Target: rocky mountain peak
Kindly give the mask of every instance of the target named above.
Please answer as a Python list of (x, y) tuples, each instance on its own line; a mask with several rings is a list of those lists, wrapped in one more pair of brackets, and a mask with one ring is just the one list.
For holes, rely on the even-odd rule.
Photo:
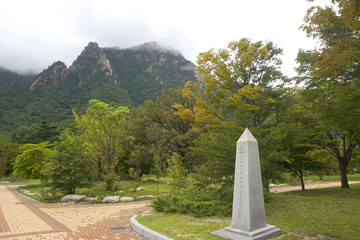
[(89, 43), (82, 52), (79, 56), (69, 68), (68, 73), (77, 75), (78, 81), (76, 85), (81, 86), (91, 79), (93, 79), (96, 74), (103, 73), (108, 77), (111, 77), (113, 71), (109, 61), (106, 56), (102, 48), (95, 42), (89, 42)]
[(65, 79), (66, 81), (67, 75), (67, 67), (64, 62), (58, 61), (54, 63), (41, 73), (38, 76), (35, 80), (30, 86), (30, 90), (33, 90), (34, 88), (39, 86), (52, 87), (58, 86), (62, 84)]

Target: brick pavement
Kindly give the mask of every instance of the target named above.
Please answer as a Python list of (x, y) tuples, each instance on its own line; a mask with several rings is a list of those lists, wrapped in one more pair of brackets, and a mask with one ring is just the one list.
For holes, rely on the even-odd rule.
[(144, 240), (144, 238), (132, 231), (128, 221), (132, 216), (149, 209), (147, 201), (140, 202), (109, 204), (103, 205), (99, 204), (83, 205), (65, 205), (40, 203), (24, 197), (15, 192), (16, 185), (0, 185), (0, 240), (99, 240), (108, 239), (131, 240)]

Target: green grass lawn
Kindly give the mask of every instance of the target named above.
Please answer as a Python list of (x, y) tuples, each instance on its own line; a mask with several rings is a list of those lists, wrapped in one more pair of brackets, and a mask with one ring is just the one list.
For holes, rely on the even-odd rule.
[[(335, 238), (335, 239), (350, 240), (360, 239), (360, 184), (355, 184), (349, 189), (334, 188), (300, 191), (296, 191), (285, 193), (277, 193), (275, 199), (270, 203), (266, 204), (267, 223), (282, 229), (283, 235), (275, 239), (287, 239), (291, 240), (300, 239), (309, 239), (310, 236), (315, 237), (319, 234)], [(210, 239), (222, 239), (208, 233), (231, 225), (231, 218), (197, 218), (186, 215), (174, 214), (164, 214), (155, 212), (147, 216), (138, 216), (137, 219), (140, 223), (156, 231), (175, 239)]]
[[(340, 175), (334, 175), (326, 176), (327, 175), (323, 176), (323, 182), (336, 181), (340, 181)], [(360, 181), (360, 174), (348, 174), (347, 177), (348, 177), (348, 181)], [(314, 182), (319, 181), (320, 181), (319, 177), (314, 175), (309, 175), (311, 176), (306, 176), (304, 177), (304, 181), (306, 181), (310, 180)]]
[(6, 184), (10, 183), (13, 184), (28, 183), (26, 184), (31, 183), (40, 183), (40, 180), (38, 179), (32, 179), (16, 178), (0, 178), (0, 184)]

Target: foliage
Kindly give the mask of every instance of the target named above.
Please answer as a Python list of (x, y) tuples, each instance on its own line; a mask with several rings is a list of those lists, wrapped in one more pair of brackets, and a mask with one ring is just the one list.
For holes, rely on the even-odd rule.
[(138, 108), (133, 110), (130, 117), (126, 122), (126, 126), (127, 132), (135, 138), (134, 145), (134, 153), (129, 162), (131, 167), (134, 167), (141, 175), (150, 170), (149, 165), (156, 172), (158, 177), (166, 175), (167, 160), (173, 153), (177, 153), (181, 158), (183, 164), (187, 170), (191, 170), (197, 163), (198, 159), (191, 150), (191, 147), (194, 146), (193, 141), (199, 137), (198, 133), (192, 126), (192, 121), (180, 117), (175, 115), (176, 110), (172, 105), (179, 104), (192, 108), (195, 103), (182, 96), (182, 90), (170, 89), (167, 93), (163, 92), (161, 96), (154, 101), (146, 101), (143, 105)]
[(359, 2), (352, 0), (332, 0), (333, 6), (321, 7), (314, 7), (310, 8), (304, 20), (305, 22), (301, 29), (307, 32), (309, 37), (317, 38), (322, 45), (319, 49), (311, 51), (300, 50), (297, 59), (299, 66), (298, 71), (300, 76), (298, 80), (306, 83), (306, 89), (303, 93), (310, 104), (310, 108), (317, 116), (328, 130), (324, 136), (333, 144), (326, 145), (328, 150), (337, 160), (342, 177), (342, 187), (347, 188), (349, 187), (346, 174), (347, 168), (350, 162), (352, 153), (356, 145), (360, 145), (359, 111), (359, 70), (360, 43), (359, 28)]
[(111, 174), (106, 174), (104, 177), (105, 186), (105, 190), (111, 192), (115, 191), (115, 185), (116, 181), (120, 180), (119, 179), (119, 176), (113, 173), (109, 173)]
[(75, 122), (76, 122), (75, 126), (77, 133), (83, 140), (82, 143), (88, 145), (98, 165), (98, 169), (99, 175), (104, 170), (109, 173), (111, 173), (116, 164), (117, 157), (119, 156), (132, 141), (131, 137), (125, 136), (123, 125), (124, 120), (129, 112), (128, 108), (122, 106), (118, 107), (107, 104), (98, 100), (91, 100), (85, 114), (79, 117), (74, 110)]
[(187, 187), (189, 188), (173, 191), (165, 196), (160, 196), (152, 202), (152, 206), (156, 211), (168, 213), (176, 213), (189, 214), (197, 217), (210, 216), (227, 216), (231, 214), (232, 208), (232, 191), (229, 189), (217, 189), (209, 187), (207, 188), (199, 188), (195, 186)]
[(182, 160), (179, 155), (180, 154), (174, 153), (171, 157), (167, 159), (167, 162), (168, 166), (167, 171), (168, 176), (172, 178), (175, 181), (181, 181), (185, 179), (186, 175), (186, 170), (184, 166), (183, 165)]
[(12, 143), (6, 138), (2, 136), (0, 136), (0, 177), (5, 177), (9, 175), (12, 171), (13, 163), (17, 154), (18, 154), (18, 147), (17, 145)]
[(274, 87), (278, 83), (281, 87), (286, 79), (279, 70), (281, 62), (277, 56), (283, 52), (271, 42), (266, 43), (258, 42), (253, 43), (248, 39), (242, 39), (238, 41), (230, 42), (227, 49), (221, 49), (216, 52), (212, 50), (200, 54), (198, 58), (198, 68), (203, 84), (188, 82), (183, 90), (183, 96), (196, 104), (192, 109), (180, 104), (174, 105), (177, 109), (177, 114), (185, 119), (193, 121), (194, 128), (200, 133), (202, 138), (198, 141), (195, 151), (200, 154), (203, 160), (200, 170), (214, 181), (231, 180), (234, 172), (234, 161), (235, 143), (246, 127), (255, 135), (259, 143), (262, 164), (267, 165), (262, 168), (265, 187), (271, 181), (275, 181), (280, 178), (282, 169), (279, 162), (283, 159), (277, 157), (278, 154), (271, 144), (273, 130), (282, 119), (285, 111), (293, 102), (291, 92), (286, 89)]
[(75, 193), (77, 188), (86, 187), (92, 186), (95, 174), (91, 165), (91, 161), (86, 154), (85, 156), (77, 149), (82, 147), (81, 146), (67, 142), (63, 141), (56, 145), (56, 152), (52, 155), (51, 160), (46, 166), (43, 170), (45, 177), (44, 181), (46, 185), (51, 187), (53, 189), (58, 189), (62, 190), (66, 194), (71, 194)]
[(14, 171), (13, 173), (15, 176), (34, 179), (43, 178), (43, 174), (42, 171), (46, 163), (50, 162), (50, 155), (54, 153), (54, 151), (50, 149), (51, 145), (47, 142), (43, 142), (38, 144), (25, 144), (20, 146), (19, 148), (22, 153), (18, 155), (15, 159), (14, 167)]
[(37, 125), (33, 125), (29, 127), (25, 126), (22, 126), (12, 132), (12, 141), (19, 144), (24, 144), (29, 143), (36, 144), (42, 142), (48, 142), (52, 144), (53, 143), (58, 140), (59, 132), (57, 128), (59, 127), (52, 125), (46, 121), (42, 121), (41, 124)]

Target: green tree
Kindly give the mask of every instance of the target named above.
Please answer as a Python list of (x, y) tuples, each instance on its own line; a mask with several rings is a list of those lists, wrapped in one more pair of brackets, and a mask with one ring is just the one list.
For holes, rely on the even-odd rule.
[[(191, 147), (194, 146), (193, 140), (199, 138), (199, 133), (193, 128), (191, 120), (181, 118), (180, 116), (176, 115), (177, 109), (173, 106), (180, 104), (192, 108), (194, 104), (185, 97), (182, 96), (182, 90), (170, 89), (167, 93), (163, 92), (161, 96), (154, 101), (147, 101), (141, 106), (133, 111), (126, 124), (128, 132), (135, 138), (134, 147), (134, 153), (132, 162), (138, 162), (156, 164), (156, 171), (162, 175), (166, 174), (167, 160), (173, 153), (177, 153), (180, 157), (186, 169), (190, 170), (196, 165), (198, 160), (191, 150)], [(151, 154), (147, 154), (149, 151)]]
[(12, 142), (19, 144), (24, 144), (32, 142), (30, 141), (31, 137), (30, 137), (35, 131), (35, 126), (22, 126), (13, 131), (11, 137)]
[(116, 163), (117, 158), (123, 153), (126, 147), (133, 139), (125, 134), (124, 125), (123, 123), (129, 112), (129, 108), (122, 106), (118, 107), (109, 105), (98, 100), (90, 100), (89, 105), (84, 115), (78, 116), (74, 110), (74, 113), (78, 134), (83, 136), (85, 142), (93, 148), (93, 152), (97, 154), (97, 160), (100, 164), (102, 160), (104, 164), (102, 165), (107, 172), (111, 173)]
[(168, 176), (170, 176), (175, 181), (181, 182), (185, 180), (186, 176), (186, 170), (181, 159), (180, 155), (176, 153), (174, 153), (171, 157), (167, 159), (168, 166), (167, 170)]
[(244, 129), (248, 127), (256, 137), (259, 142), (263, 173), (264, 185), (268, 187), (269, 181), (276, 181), (281, 175), (282, 169), (279, 165), (276, 151), (270, 147), (272, 130), (281, 120), (282, 114), (291, 101), (291, 94), (285, 89), (275, 87), (275, 85), (281, 86), (286, 79), (280, 72), (281, 61), (278, 56), (283, 52), (272, 43), (252, 42), (248, 39), (241, 39), (240, 41), (230, 42), (227, 49), (221, 49), (216, 52), (212, 50), (200, 54), (198, 58), (198, 68), (203, 84), (203, 92), (199, 83), (187, 83), (183, 92), (184, 96), (196, 103), (192, 110), (180, 105), (175, 106), (178, 110), (178, 115), (186, 119), (192, 120), (203, 138), (197, 145), (197, 151), (203, 154), (206, 162), (200, 171), (219, 180), (228, 179), (233, 176), (235, 144)]
[(360, 117), (359, 106), (360, 86), (359, 75), (360, 71), (359, 63), (360, 57), (360, 19), (359, 1), (353, 0), (332, 0), (333, 6), (321, 7), (313, 7), (308, 10), (302, 29), (307, 32), (308, 36), (318, 39), (322, 45), (318, 50), (309, 51), (299, 50), (297, 61), (300, 63), (298, 69), (299, 76), (298, 80), (305, 83), (307, 91), (304, 92), (313, 111), (321, 121), (328, 129), (325, 135), (330, 142), (327, 146), (328, 151), (338, 160), (341, 177), (341, 182), (342, 188), (348, 188), (347, 172), (347, 168), (350, 162), (352, 153), (357, 143), (359, 146), (360, 132), (359, 123)]
[(42, 170), (44, 176), (44, 182), (53, 189), (58, 189), (62, 190), (66, 194), (71, 194), (75, 193), (77, 188), (85, 187), (89, 187), (93, 184), (95, 177), (95, 172), (93, 169), (91, 160), (88, 155), (82, 153), (83, 151), (81, 144), (76, 144), (76, 142), (69, 142), (65, 140), (60, 142), (56, 144), (56, 151), (53, 152), (50, 159)]
[(59, 134), (58, 127), (54, 125), (52, 125), (46, 121), (42, 121), (40, 125), (35, 126), (35, 130), (30, 136), (32, 143), (38, 143), (48, 141), (46, 142), (53, 143), (58, 140)]
[(11, 143), (11, 141), (6, 138), (2, 136), (0, 136), (0, 177), (4, 177), (10, 174), (12, 170), (14, 160), (17, 154), (18, 148), (16, 144)]
[(41, 124), (37, 125), (33, 125), (29, 127), (25, 126), (22, 126), (15, 130), (12, 134), (12, 141), (17, 143), (20, 144), (24, 144), (29, 143), (36, 144), (42, 142), (48, 142), (52, 144), (53, 143), (58, 140), (59, 134), (58, 127), (53, 125), (52, 125), (46, 121), (42, 121)]
[(26, 144), (19, 147), (21, 153), (15, 158), (14, 169), (14, 175), (17, 176), (27, 178), (35, 179), (39, 178), (43, 178), (43, 174), (42, 172), (44, 165), (50, 161), (50, 155), (55, 152), (49, 148), (52, 146), (47, 142), (43, 142), (38, 144)]

